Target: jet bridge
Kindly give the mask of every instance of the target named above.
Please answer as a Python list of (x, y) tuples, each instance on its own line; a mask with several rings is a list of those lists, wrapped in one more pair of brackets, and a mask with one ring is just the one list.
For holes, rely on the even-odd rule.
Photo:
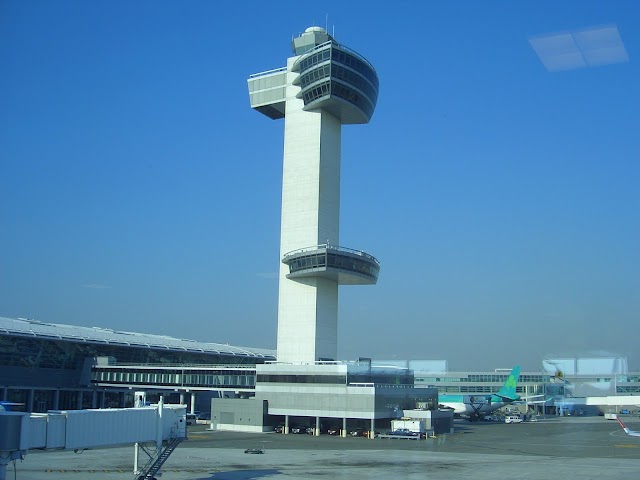
[[(24, 458), (30, 449), (71, 449), (78, 450), (130, 444), (135, 444), (134, 457), (134, 472), (139, 480), (152, 479), (179, 443), (187, 437), (186, 426), (186, 405), (164, 405), (161, 401), (160, 404), (136, 408), (57, 411), (51, 411), (45, 414), (0, 411), (0, 480), (6, 480), (6, 467), (10, 461)], [(149, 455), (149, 460), (144, 467), (138, 468), (139, 446)], [(155, 444), (155, 449), (146, 449), (144, 444)]]
[(612, 406), (640, 406), (640, 396), (634, 395), (619, 395), (615, 396), (585, 397), (585, 405)]

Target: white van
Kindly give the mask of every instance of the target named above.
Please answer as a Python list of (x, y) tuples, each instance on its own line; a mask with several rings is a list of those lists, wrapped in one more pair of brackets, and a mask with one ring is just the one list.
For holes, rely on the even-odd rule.
[(523, 421), (522, 417), (519, 415), (508, 415), (506, 416), (505, 417), (505, 423), (509, 424), (510, 423), (522, 423)]
[(197, 423), (197, 416), (194, 412), (194, 414), (190, 413), (187, 413), (186, 416), (186, 424), (188, 425), (192, 425)]

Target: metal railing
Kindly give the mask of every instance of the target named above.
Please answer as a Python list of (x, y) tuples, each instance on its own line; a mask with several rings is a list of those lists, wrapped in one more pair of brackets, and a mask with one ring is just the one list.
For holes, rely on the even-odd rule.
[(283, 258), (285, 259), (290, 256), (296, 256), (300, 254), (308, 252), (312, 252), (324, 249), (338, 252), (347, 253), (363, 257), (368, 259), (374, 262), (378, 265), (380, 265), (379, 261), (373, 256), (360, 250), (353, 249), (345, 247), (335, 246), (327, 243), (325, 244), (320, 244), (315, 246), (311, 246), (302, 248), (285, 253)]
[(281, 72), (285, 72), (287, 71), (287, 67), (279, 67), (281, 68), (272, 69), (267, 71), (261, 72), (255, 74), (251, 74), (248, 79), (252, 79), (277, 73)]
[(412, 384), (390, 384), (386, 383), (366, 382), (351, 382), (346, 384), (347, 386), (352, 387), (368, 387), (383, 388), (406, 389), (413, 389), (416, 387)]
[(186, 440), (186, 437), (181, 437), (177, 435), (177, 431), (172, 426), (169, 437), (162, 447), (157, 448), (153, 451), (146, 449), (142, 444), (141, 446), (142, 450), (149, 456), (149, 460), (139, 472), (134, 472), (135, 480), (155, 480), (155, 476), (172, 453), (183, 440)]
[(93, 368), (110, 367), (133, 367), (166, 368), (195, 369), (232, 369), (255, 370), (255, 364), (249, 364), (245, 365), (239, 364), (197, 364), (175, 363), (131, 363), (119, 362), (109, 365), (98, 365)]

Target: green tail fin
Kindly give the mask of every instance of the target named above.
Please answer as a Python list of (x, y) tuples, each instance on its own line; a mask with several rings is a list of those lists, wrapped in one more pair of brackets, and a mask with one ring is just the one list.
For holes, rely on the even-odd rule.
[(520, 373), (520, 366), (515, 366), (512, 370), (502, 388), (498, 391), (496, 395), (504, 399), (508, 399), (513, 401), (518, 399), (519, 397), (516, 393), (516, 388)]

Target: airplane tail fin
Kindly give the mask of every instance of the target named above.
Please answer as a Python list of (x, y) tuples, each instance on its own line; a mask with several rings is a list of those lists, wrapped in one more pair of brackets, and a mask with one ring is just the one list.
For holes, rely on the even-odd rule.
[(625, 433), (629, 434), (630, 430), (622, 421), (619, 417), (616, 416), (616, 419), (619, 423), (625, 432)]
[(520, 373), (520, 366), (515, 366), (512, 370), (502, 388), (498, 391), (496, 395), (506, 401), (517, 401), (520, 397), (516, 393), (516, 388)]

